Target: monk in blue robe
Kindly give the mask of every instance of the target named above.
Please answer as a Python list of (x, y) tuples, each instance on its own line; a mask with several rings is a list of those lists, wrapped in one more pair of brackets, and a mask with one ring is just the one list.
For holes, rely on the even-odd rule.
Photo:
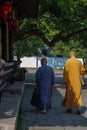
[(39, 112), (45, 114), (45, 112), (46, 114), (49, 108), (51, 98), (52, 94), (52, 89), (55, 82), (55, 76), (53, 70), (50, 66), (47, 65), (47, 59), (46, 58), (42, 58), (41, 61), (41, 67), (38, 68), (35, 75), (36, 83), (39, 91), (40, 101), (40, 107), (43, 109)]

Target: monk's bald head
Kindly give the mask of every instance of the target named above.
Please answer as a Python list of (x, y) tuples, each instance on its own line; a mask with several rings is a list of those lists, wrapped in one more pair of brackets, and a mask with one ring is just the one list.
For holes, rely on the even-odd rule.
[(74, 51), (70, 51), (70, 57), (75, 56), (76, 55)]

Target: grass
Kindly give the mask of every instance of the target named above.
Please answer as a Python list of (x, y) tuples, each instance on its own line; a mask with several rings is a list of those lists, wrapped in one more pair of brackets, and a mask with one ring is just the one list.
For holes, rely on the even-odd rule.
[(17, 130), (21, 130), (21, 108), (20, 108), (18, 117), (17, 124)]
[(17, 129), (15, 130), (21, 130), (21, 123), (22, 125), (21, 119), (22, 109), (21, 105), (23, 100), (24, 95), (23, 93), (21, 100), (19, 111), (18, 115), (17, 124)]

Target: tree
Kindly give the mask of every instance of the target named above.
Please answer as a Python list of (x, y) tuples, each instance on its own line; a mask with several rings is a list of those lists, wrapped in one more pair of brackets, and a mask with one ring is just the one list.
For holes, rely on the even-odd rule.
[[(25, 19), (21, 21), (21, 24), (20, 29), (18, 34), (16, 35), (15, 40), (24, 39), (33, 35), (34, 36), (36, 36), (43, 40), (43, 42), (49, 46), (50, 47), (54, 47), (56, 43), (60, 43), (61, 40), (64, 44), (66, 44), (69, 46), (71, 40), (77, 41), (81, 44), (83, 44), (84, 45), (80, 47), (87, 47), (86, 40), (87, 42), (87, 35), (86, 37), (87, 29), (87, 0), (65, 0), (67, 1), (63, 0), (60, 1), (56, 0), (40, 0), (40, 8), (39, 12), (38, 19)], [(76, 42), (75, 43), (76, 45)]]
[(16, 55), (18, 60), (22, 57), (25, 56), (38, 56), (36, 55), (40, 56), (41, 54), (40, 49), (39, 51), (40, 47), (44, 44), (43, 43), (39, 38), (35, 37), (31, 36), (33, 37), (26, 38), (28, 39), (18, 41), (14, 43), (14, 55)]

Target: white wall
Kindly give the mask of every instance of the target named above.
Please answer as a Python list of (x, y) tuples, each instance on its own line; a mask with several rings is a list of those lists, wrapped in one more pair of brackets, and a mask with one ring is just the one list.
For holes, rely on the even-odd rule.
[[(20, 59), (22, 62), (20, 65), (21, 68), (39, 68), (37, 67), (41, 66), (40, 61), (42, 57), (24, 57)], [(64, 68), (65, 63), (68, 58), (58, 57), (46, 57), (48, 62), (48, 65), (52, 67), (53, 68)], [(80, 58), (78, 59), (82, 61), (83, 64), (83, 60), (83, 59)]]

